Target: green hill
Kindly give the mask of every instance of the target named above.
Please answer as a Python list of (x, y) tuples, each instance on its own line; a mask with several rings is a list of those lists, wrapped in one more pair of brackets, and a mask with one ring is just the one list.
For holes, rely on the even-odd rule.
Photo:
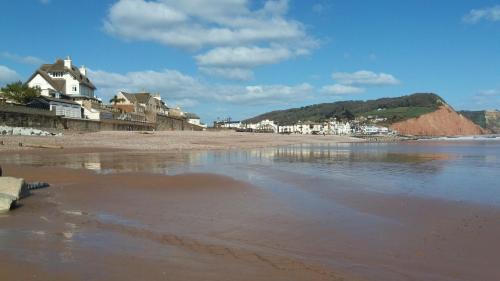
[(310, 121), (317, 122), (331, 118), (346, 119), (351, 120), (357, 117), (370, 115), (387, 118), (387, 123), (393, 123), (415, 117), (432, 112), (445, 103), (442, 98), (435, 94), (431, 93), (418, 93), (394, 98), (383, 98), (375, 100), (359, 101), (342, 101), (331, 103), (326, 103), (313, 105), (297, 108), (269, 112), (243, 121), (249, 123), (259, 122), (266, 119), (273, 120), (279, 124), (284, 125), (293, 124), (299, 121)]

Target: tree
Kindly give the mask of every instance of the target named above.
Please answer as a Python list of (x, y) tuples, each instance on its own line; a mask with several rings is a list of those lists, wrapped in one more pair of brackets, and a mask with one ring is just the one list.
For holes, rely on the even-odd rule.
[(7, 85), (0, 90), (3, 94), (4, 97), (17, 103), (24, 104), (28, 103), (34, 99), (40, 96), (40, 88), (32, 88), (28, 86), (28, 84), (19, 81)]
[(125, 99), (123, 98), (118, 98), (116, 94), (109, 102), (115, 105), (118, 103), (125, 102)]

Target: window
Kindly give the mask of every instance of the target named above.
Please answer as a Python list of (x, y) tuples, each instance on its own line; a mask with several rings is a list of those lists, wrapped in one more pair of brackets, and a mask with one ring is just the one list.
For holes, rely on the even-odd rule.
[(77, 92), (78, 91), (78, 87), (75, 85), (76, 86), (72, 86), (72, 90), (73, 92)]

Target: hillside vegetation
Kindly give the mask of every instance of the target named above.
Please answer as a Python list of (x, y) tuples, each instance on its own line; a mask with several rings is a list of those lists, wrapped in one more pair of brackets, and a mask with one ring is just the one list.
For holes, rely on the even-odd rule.
[(416, 117), (428, 113), (436, 111), (439, 107), (446, 103), (438, 95), (431, 93), (418, 93), (394, 98), (383, 98), (375, 100), (361, 101), (342, 101), (331, 103), (326, 103), (313, 105), (297, 108), (269, 112), (243, 121), (250, 123), (267, 119), (276, 121), (281, 125), (293, 124), (299, 121), (308, 121), (319, 122), (331, 118), (346, 119), (350, 120), (360, 116), (377, 116), (387, 118), (387, 123), (392, 123)]

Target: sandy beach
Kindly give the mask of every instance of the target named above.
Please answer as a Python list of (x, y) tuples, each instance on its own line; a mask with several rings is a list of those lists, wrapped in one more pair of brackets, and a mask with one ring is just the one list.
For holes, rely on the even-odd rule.
[(270, 134), (248, 133), (240, 133), (232, 131), (168, 131), (146, 132), (106, 131), (91, 133), (65, 133), (61, 136), (55, 137), (19, 136), (2, 136), (5, 145), (0, 145), (0, 151), (25, 150), (31, 148), (19, 147), (19, 143), (38, 145), (61, 146), (65, 148), (75, 148), (92, 149), (96, 148), (111, 149), (151, 150), (162, 151), (196, 150), (219, 149), (244, 149), (296, 144), (328, 144), (342, 142), (358, 142), (363, 140), (347, 136), (340, 136), (330, 135), (326, 136), (314, 135), (292, 135)]
[[(36, 191), (11, 213), (0, 215), (0, 279), (39, 280), (338, 280), (350, 281), (449, 280), (491, 280), (500, 273), (495, 265), (498, 249), (496, 241), (500, 231), (500, 208), (464, 202), (427, 198), (405, 194), (389, 194), (367, 190), (362, 182), (339, 178), (332, 182), (312, 174), (297, 174), (285, 169), (270, 169), (281, 162), (314, 161), (316, 154), (307, 149), (287, 152), (286, 147), (271, 154), (263, 150), (252, 150), (263, 163), (258, 165), (243, 156), (241, 166), (247, 176), (230, 175), (239, 168), (213, 173), (171, 169), (177, 167), (216, 166), (214, 170), (223, 169), (227, 149), (234, 149), (236, 154), (243, 149), (311, 143), (330, 145), (354, 140), (347, 138), (335, 138), (319, 136), (284, 136), (219, 132), (165, 132), (147, 135), (130, 132), (103, 132), (99, 133), (48, 138), (16, 137), (3, 138), (5, 144), (0, 153), (4, 175), (22, 177), (29, 181), (48, 181), (52, 187)], [(390, 162), (420, 163), (448, 161), (448, 157), (440, 153), (420, 156), (389, 155)], [(16, 146), (19, 141), (40, 144), (63, 145), (65, 149), (35, 149)], [(217, 158), (204, 163), (207, 149), (221, 152), (207, 154)], [(336, 157), (342, 156), (346, 147), (341, 146)], [(276, 159), (280, 161), (268, 164), (266, 159)], [(272, 181), (258, 181), (270, 177)]]

